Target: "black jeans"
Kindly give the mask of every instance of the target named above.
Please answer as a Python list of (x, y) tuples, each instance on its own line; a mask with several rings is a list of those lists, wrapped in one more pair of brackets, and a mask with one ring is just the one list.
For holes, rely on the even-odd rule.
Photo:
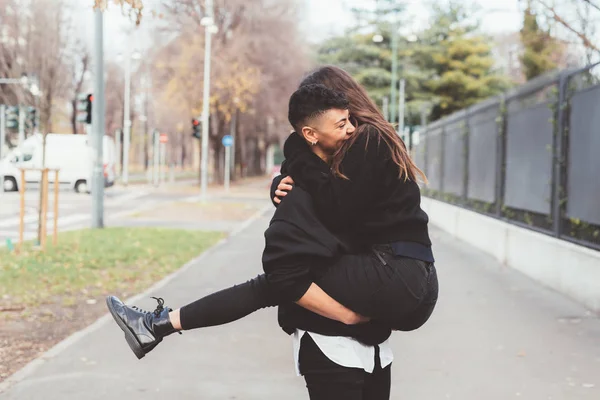
[(333, 298), (353, 311), (378, 321), (394, 330), (411, 331), (419, 328), (429, 319), (436, 305), (438, 296), (438, 283), (436, 267), (433, 263), (395, 255), (390, 245), (376, 245), (370, 253), (344, 255), (318, 278), (316, 283)]
[(304, 376), (309, 394), (310, 400), (386, 400), (390, 399), (391, 377), (391, 364), (382, 369), (379, 359), (379, 348), (376, 347), (375, 367), (372, 373), (368, 373), (361, 369), (341, 366), (328, 359), (321, 351), (310, 336), (306, 334), (302, 337), (299, 358), (300, 372)]
[[(337, 262), (328, 268), (316, 279), (316, 283), (333, 298), (353, 311), (376, 320), (394, 330), (409, 331), (419, 328), (429, 319), (437, 302), (438, 290), (438, 282), (435, 266), (431, 263), (395, 255), (389, 245), (377, 245), (371, 252), (359, 254), (350, 254), (340, 257)], [(181, 308), (180, 320), (184, 330), (225, 324), (234, 321), (262, 308), (278, 305), (267, 278), (264, 274), (246, 282), (209, 295)]]

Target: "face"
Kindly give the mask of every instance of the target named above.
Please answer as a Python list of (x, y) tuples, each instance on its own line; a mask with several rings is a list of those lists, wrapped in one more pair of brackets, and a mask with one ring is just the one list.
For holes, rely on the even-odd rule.
[(346, 140), (350, 137), (356, 129), (350, 121), (349, 110), (331, 109), (310, 122), (310, 126), (303, 127), (302, 132), (305, 139), (307, 140), (314, 152), (322, 158), (331, 156), (342, 144)]

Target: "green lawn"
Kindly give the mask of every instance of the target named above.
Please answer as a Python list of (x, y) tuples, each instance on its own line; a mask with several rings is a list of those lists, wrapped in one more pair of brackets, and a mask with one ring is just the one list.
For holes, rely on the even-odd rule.
[(223, 233), (151, 228), (108, 228), (101, 230), (86, 230), (67, 232), (59, 234), (59, 243), (56, 248), (49, 244), (45, 253), (39, 252), (29, 245), (25, 246), (22, 254), (16, 254), (5, 248), (0, 248), (0, 303), (23, 306), (37, 305), (41, 303), (61, 301), (67, 305), (83, 296), (90, 297), (113, 292), (134, 294), (141, 291), (175, 270), (214, 244), (223, 237)]

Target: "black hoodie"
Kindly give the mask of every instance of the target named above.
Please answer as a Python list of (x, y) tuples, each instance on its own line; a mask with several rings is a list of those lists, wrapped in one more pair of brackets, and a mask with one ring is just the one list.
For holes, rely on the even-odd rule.
[(265, 234), (266, 243), (262, 261), (267, 278), (280, 302), (278, 318), (281, 327), (290, 334), (297, 328), (332, 336), (351, 336), (366, 344), (379, 344), (389, 337), (391, 330), (374, 322), (350, 326), (315, 314), (295, 304), (306, 292), (311, 284), (342, 254), (350, 251), (345, 243), (331, 233), (318, 218), (311, 196), (300, 187), (296, 187), (287, 196), (277, 209)]

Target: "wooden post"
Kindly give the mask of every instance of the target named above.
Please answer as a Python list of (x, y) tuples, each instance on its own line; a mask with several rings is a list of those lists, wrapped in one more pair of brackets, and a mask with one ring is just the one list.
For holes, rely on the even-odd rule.
[(47, 215), (47, 193), (48, 187), (47, 183), (48, 173), (48, 169), (41, 169), (42, 177), (41, 187), (42, 193), (42, 202), (41, 206), (42, 208), (41, 219), (42, 217), (41, 226), (40, 245), (42, 250), (45, 250), (46, 239)]
[(20, 192), (20, 215), (19, 232), (19, 236), (18, 253), (20, 253), (22, 249), (24, 238), (24, 228), (25, 206), (25, 192), (26, 188), (25, 177), (25, 170), (21, 169), (21, 173)]
[(54, 218), (53, 241), (53, 245), (55, 246), (57, 245), (57, 241), (58, 227), (57, 228), (58, 220), (58, 215), (59, 209), (58, 205), (59, 193), (59, 169), (55, 170), (54, 197)]

